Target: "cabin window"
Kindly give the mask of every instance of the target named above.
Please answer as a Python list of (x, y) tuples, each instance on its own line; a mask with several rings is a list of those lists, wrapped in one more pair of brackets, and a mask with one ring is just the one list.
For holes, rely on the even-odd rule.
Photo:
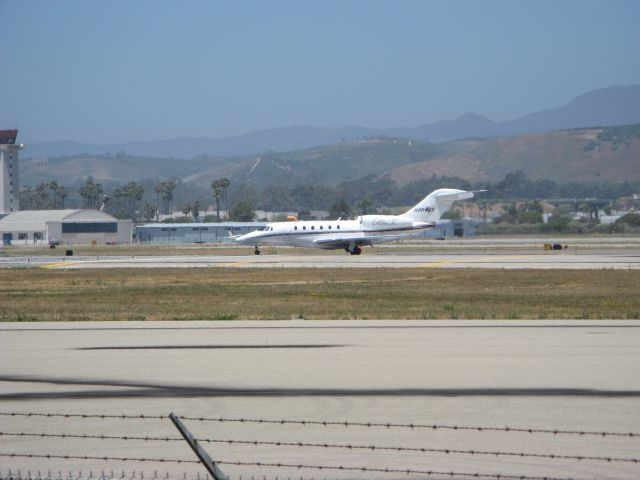
[(296, 226), (294, 226), (294, 230), (297, 230), (299, 228)]
[(303, 230), (306, 230), (306, 226), (303, 226)]
[(331, 230), (332, 226), (330, 225), (329, 224), (328, 229)]
[(323, 230), (323, 226), (318, 227), (321, 229), (319, 230)]
[(337, 225), (337, 229), (340, 229), (340, 225)]
[(311, 226), (311, 230), (314, 230), (315, 228), (315, 226)]

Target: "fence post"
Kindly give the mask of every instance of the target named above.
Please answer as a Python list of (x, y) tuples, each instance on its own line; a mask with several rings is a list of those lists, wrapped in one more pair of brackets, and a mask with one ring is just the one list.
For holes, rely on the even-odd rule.
[(193, 451), (207, 470), (212, 476), (213, 480), (229, 480), (227, 476), (220, 470), (210, 457), (206, 451), (202, 448), (197, 440), (193, 436), (177, 416), (172, 412), (169, 416), (170, 418), (185, 440), (190, 446)]

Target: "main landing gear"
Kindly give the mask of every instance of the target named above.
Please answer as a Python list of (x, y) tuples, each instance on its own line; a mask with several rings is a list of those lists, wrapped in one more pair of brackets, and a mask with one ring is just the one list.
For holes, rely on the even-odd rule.
[(345, 252), (346, 251), (352, 255), (360, 255), (362, 251), (360, 247), (358, 246), (353, 246), (355, 247), (351, 247), (345, 248)]
[(258, 246), (256, 244), (254, 252), (255, 255), (260, 255), (261, 252), (260, 251)]

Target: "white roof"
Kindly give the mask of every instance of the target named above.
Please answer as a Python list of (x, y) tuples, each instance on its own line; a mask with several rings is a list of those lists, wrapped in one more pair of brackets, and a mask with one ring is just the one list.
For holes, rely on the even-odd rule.
[(45, 231), (47, 222), (65, 222), (69, 221), (78, 222), (93, 222), (118, 221), (114, 217), (106, 213), (95, 210), (73, 209), (65, 209), (63, 210), (25, 210), (12, 213), (1, 219), (0, 220), (0, 231), (9, 232), (22, 231), (20, 232), (41, 231)]
[(264, 226), (266, 222), (222, 222), (218, 223), (150, 223), (137, 225), (136, 228), (165, 228), (169, 227), (174, 228), (176, 227), (181, 228), (211, 227), (212, 228), (230, 228), (253, 227), (259, 227)]

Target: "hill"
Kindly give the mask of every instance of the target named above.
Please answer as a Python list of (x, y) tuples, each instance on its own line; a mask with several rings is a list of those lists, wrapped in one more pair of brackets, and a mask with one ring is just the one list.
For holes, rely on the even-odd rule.
[(468, 139), (438, 144), (433, 144), (403, 139), (377, 138), (281, 153), (273, 152), (264, 154), (227, 157), (213, 157), (203, 156), (188, 160), (164, 159), (126, 155), (87, 155), (58, 157), (46, 160), (21, 159), (20, 172), (22, 185), (34, 185), (40, 182), (54, 180), (67, 185), (74, 185), (91, 175), (98, 181), (124, 183), (132, 180), (178, 178), (186, 184), (207, 189), (214, 178), (227, 177), (235, 184), (306, 184), (331, 185), (368, 176), (380, 177), (388, 175), (401, 185), (434, 175), (456, 176), (471, 180), (498, 181), (508, 173), (521, 170), (531, 179), (550, 178), (560, 181), (640, 181), (640, 124), (626, 126), (567, 130), (505, 137)]
[(562, 107), (535, 112), (513, 120), (496, 122), (477, 114), (469, 113), (450, 121), (441, 121), (412, 128), (377, 129), (359, 126), (297, 126), (269, 129), (226, 138), (181, 138), (107, 145), (100, 145), (67, 141), (35, 143), (28, 145), (22, 156), (37, 158), (67, 155), (103, 155), (107, 152), (125, 152), (134, 156), (163, 158), (172, 157), (185, 159), (203, 155), (220, 156), (257, 154), (268, 151), (281, 152), (333, 144), (358, 138), (383, 136), (419, 140), (425, 142), (444, 142), (465, 138), (483, 138), (597, 126), (608, 126), (640, 123), (640, 85), (614, 86), (588, 92), (577, 97)]
[(435, 175), (457, 176), (470, 180), (484, 180), (495, 181), (514, 171), (521, 170), (531, 179), (546, 178), (562, 181), (640, 181), (640, 124), (630, 126), (566, 130), (487, 139), (474, 139), (449, 143), (442, 146), (446, 151), (427, 160), (397, 167), (388, 173), (400, 184)]

